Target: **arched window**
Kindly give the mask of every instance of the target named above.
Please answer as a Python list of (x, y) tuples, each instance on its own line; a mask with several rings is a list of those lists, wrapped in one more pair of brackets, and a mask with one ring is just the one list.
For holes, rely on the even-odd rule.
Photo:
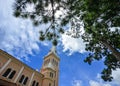
[(49, 86), (51, 86), (51, 83), (49, 83)]
[(47, 65), (50, 61), (50, 59), (46, 60), (47, 61)]
[(8, 78), (11, 79), (13, 78), (16, 72), (17, 71), (12, 71), (12, 72), (9, 76)]
[(50, 77), (54, 78), (53, 77), (53, 73), (51, 72), (50, 72)]
[(37, 86), (40, 84), (37, 82), (36, 85)]
[(8, 68), (2, 76), (7, 77), (10, 73), (12, 70), (11, 68)]
[(28, 78), (29, 77), (26, 77), (23, 83), (25, 85), (26, 85)]
[(22, 83), (25, 77), (26, 76), (22, 75), (19, 81), (19, 83)]
[(38, 86), (40, 84), (34, 80), (32, 84), (32, 86)]
[(53, 64), (55, 60), (53, 58), (52, 60)]
[(32, 86), (35, 86), (35, 79), (32, 84)]
[(58, 66), (58, 62), (56, 62), (56, 66)]

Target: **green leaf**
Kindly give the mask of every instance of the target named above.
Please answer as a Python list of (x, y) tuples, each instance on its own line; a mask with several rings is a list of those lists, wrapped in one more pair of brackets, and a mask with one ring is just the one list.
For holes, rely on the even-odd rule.
[(34, 5), (37, 1), (38, 0), (33, 0)]
[(43, 35), (42, 34), (39, 38), (39, 40), (44, 41), (45, 40), (45, 36)]
[(39, 24), (39, 22), (37, 21), (33, 21), (33, 24), (36, 26), (40, 25)]
[(15, 17), (19, 17), (20, 16), (20, 12), (19, 11), (15, 11), (14, 14)]
[(20, 16), (22, 16), (22, 18), (28, 18), (28, 14), (24, 14)]
[(53, 45), (57, 46), (57, 42), (58, 43), (56, 39), (54, 39), (52, 43), (53, 43)]
[(34, 15), (30, 15), (30, 16), (31, 19), (35, 19), (36, 16)]
[(60, 27), (59, 32), (63, 34), (64, 32), (65, 31), (61, 28)]

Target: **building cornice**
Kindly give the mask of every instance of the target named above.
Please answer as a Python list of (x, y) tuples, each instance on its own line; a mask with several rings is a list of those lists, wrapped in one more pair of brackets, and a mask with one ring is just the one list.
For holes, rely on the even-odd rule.
[(27, 68), (33, 72), (37, 73), (37, 74), (41, 76), (39, 77), (43, 77), (45, 76), (41, 73), (32, 68), (26, 64), (17, 59), (13, 56), (4, 51), (0, 49), (0, 54), (3, 56), (7, 57), (9, 59), (16, 60), (13, 62), (19, 63), (17, 64), (21, 64), (21, 66), (23, 66)]

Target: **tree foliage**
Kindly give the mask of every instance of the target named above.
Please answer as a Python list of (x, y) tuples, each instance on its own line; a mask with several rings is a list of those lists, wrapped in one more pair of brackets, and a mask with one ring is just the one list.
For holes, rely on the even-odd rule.
[[(90, 52), (88, 56), (84, 61), (90, 64), (91, 64), (92, 61), (97, 60), (101, 60), (102, 58), (106, 59), (104, 61), (104, 63), (106, 66), (103, 70), (101, 74), (102, 74), (102, 79), (106, 81), (111, 81), (112, 79), (112, 75), (111, 77), (112, 70), (117, 70), (115, 69), (120, 68), (120, 29), (117, 28), (120, 28), (120, 0), (16, 0), (16, 2), (14, 4), (14, 14), (16, 17), (29, 18), (33, 21), (34, 25), (38, 25), (44, 23), (48, 23), (49, 25), (45, 32), (41, 31), (40, 32), (40, 40), (46, 40), (44, 39), (51, 40), (52, 40), (53, 44), (57, 45), (57, 40), (59, 36), (59, 33), (64, 33), (64, 29), (63, 27), (68, 24), (71, 24), (73, 30), (74, 31), (70, 34), (67, 35), (76, 34), (72, 37), (76, 37), (76, 38), (80, 37), (79, 32), (81, 25), (85, 26), (84, 27), (85, 33), (81, 36), (86, 44), (86, 50)], [(27, 11), (27, 9), (26, 9), (28, 4), (34, 4), (34, 10), (31, 12)], [(62, 15), (61, 15), (58, 17), (56, 17), (56, 14), (59, 10), (60, 12), (62, 8)], [(80, 25), (79, 26), (79, 22), (84, 22)], [(112, 31), (111, 31), (111, 28), (116, 30)]]
[[(106, 67), (104, 70), (103, 68), (102, 77), (105, 81), (111, 81), (112, 79), (112, 75), (111, 77), (112, 70), (115, 70), (116, 68), (120, 68), (120, 30), (116, 27), (120, 27), (120, 1), (118, 0), (84, 0), (78, 0), (81, 2), (81, 6), (75, 5), (76, 10), (73, 12), (77, 12), (75, 14), (77, 14), (76, 16), (78, 15), (77, 13), (78, 10), (81, 9), (79, 12), (79, 13), (82, 12), (82, 17), (81, 15), (80, 20), (83, 20), (84, 24), (85, 34), (81, 37), (83, 38), (85, 42), (87, 42), (86, 46), (86, 50), (91, 52), (87, 58), (86, 57), (85, 62), (88, 62), (90, 65), (93, 60), (99, 60), (103, 58), (105, 58), (104, 65), (105, 63)], [(112, 31), (109, 29), (113, 28), (114, 26), (115, 31)]]
[[(56, 18), (55, 15), (59, 9), (60, 9), (62, 5), (60, 1), (61, 0), (16, 0), (13, 6), (14, 10), (14, 16), (16, 17), (20, 17), (25, 19), (26, 18), (30, 18), (35, 26), (37, 26), (41, 24), (45, 24), (49, 27), (44, 29), (46, 30), (44, 31), (40, 31), (40, 38), (38, 38), (42, 41), (48, 39), (46, 40), (51, 40), (54, 45), (57, 45), (57, 40), (59, 36), (58, 32), (59, 33), (64, 33), (64, 30), (61, 28), (59, 22), (58, 24), (58, 19), (60, 19), (60, 17)], [(31, 7), (31, 10), (29, 10), (26, 8)], [(57, 4), (58, 3), (60, 4)], [(50, 25), (47, 25), (48, 24)]]

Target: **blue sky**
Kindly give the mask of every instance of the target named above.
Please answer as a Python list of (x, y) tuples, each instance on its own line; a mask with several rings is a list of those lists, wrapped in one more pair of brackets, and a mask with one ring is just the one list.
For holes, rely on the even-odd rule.
[[(14, 0), (0, 0), (0, 49), (4, 50), (15, 57), (23, 62), (36, 70), (40, 70), (40, 68), (41, 68), (44, 56), (48, 53), (51, 48), (51, 43), (47, 41), (43, 42), (40, 42), (38, 38), (39, 38), (39, 30), (40, 30), (46, 27), (45, 25), (42, 25), (38, 27), (34, 27), (29, 19), (25, 20), (18, 18), (13, 17), (12, 12), (12, 7)], [(120, 69), (116, 70), (118, 71), (113, 71), (113, 75), (114, 79), (112, 82), (105, 82), (100, 79), (100, 74), (103, 68), (104, 68), (103, 61), (95, 61), (91, 64), (93, 65), (87, 65), (89, 64), (83, 62), (84, 58), (87, 56), (87, 52), (84, 49), (84, 44), (81, 39), (76, 39), (69, 37), (65, 35), (62, 35), (60, 41), (60, 42), (57, 47), (57, 53), (61, 60), (60, 61), (60, 71), (59, 86), (120, 86)]]

